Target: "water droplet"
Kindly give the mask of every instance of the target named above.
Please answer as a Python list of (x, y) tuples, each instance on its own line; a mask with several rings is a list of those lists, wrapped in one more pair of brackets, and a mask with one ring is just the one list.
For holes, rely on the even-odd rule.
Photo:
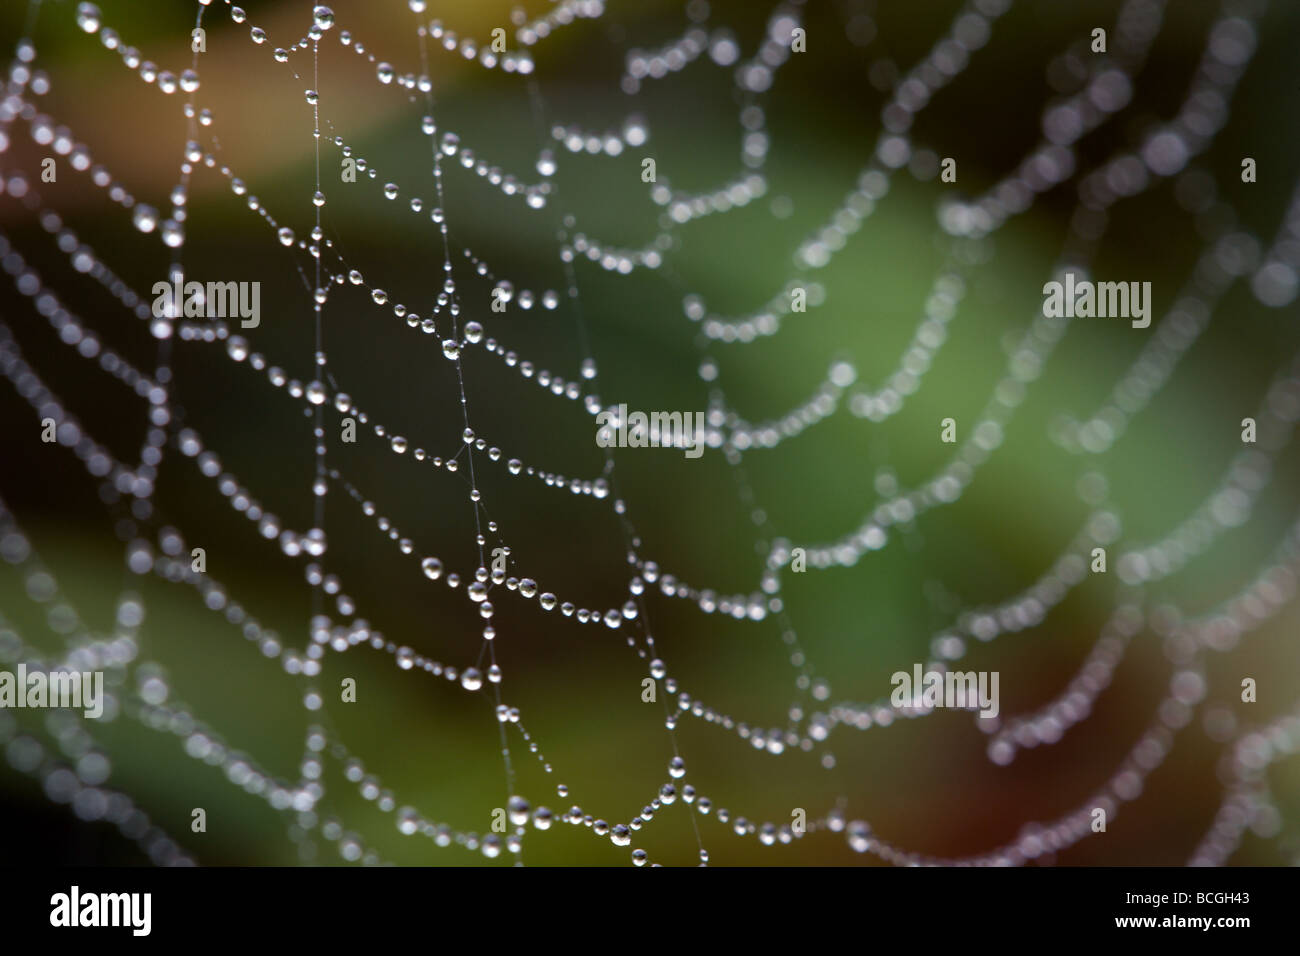
[(292, 246), (294, 241), (294, 234), (291, 228), (283, 227), (278, 230), (278, 237), (281, 244), (287, 247)]
[(547, 592), (540, 595), (539, 602), (543, 609), (549, 611), (554, 609), (557, 603), (557, 598), (552, 592)]
[(316, 191), (313, 196), (312, 201), (315, 206), (320, 207), (325, 204), (325, 197), (324, 193), (320, 191)]
[(95, 4), (87, 2), (79, 3), (76, 16), (77, 23), (84, 32), (93, 34), (99, 30), (101, 23), (101, 12)]
[(331, 29), (334, 24), (334, 13), (328, 6), (318, 5), (313, 8), (313, 15), (314, 25), (319, 29), (323, 31)]
[(169, 219), (163, 222), (162, 231), (162, 237), (165, 245), (171, 248), (178, 248), (183, 245), (184, 239), (184, 233), (182, 227), (173, 220)]
[(158, 221), (158, 213), (155, 208), (146, 204), (141, 203), (136, 205), (133, 211), (133, 223), (138, 230), (145, 233), (150, 233), (156, 228)]
[(422, 568), (425, 576), (431, 580), (436, 580), (441, 577), (443, 569), (442, 561), (435, 557), (427, 557), (422, 562)]
[(866, 853), (870, 847), (870, 828), (868, 824), (862, 821), (852, 821), (848, 827), (848, 841), (851, 849), (858, 853)]
[(394, 75), (394, 70), (391, 64), (382, 61), (377, 67), (376, 73), (377, 77), (382, 84), (388, 85), (393, 81)]
[(482, 325), (476, 321), (471, 321), (465, 325), (465, 337), (468, 342), (474, 344), (481, 342), (484, 331)]
[(187, 69), (182, 72), (179, 82), (181, 90), (188, 93), (193, 93), (199, 89), (200, 82), (198, 74), (193, 69)]
[(508, 799), (507, 808), (508, 814), (511, 824), (518, 826), (522, 826), (527, 823), (530, 810), (530, 806), (526, 800), (518, 796), (513, 796)]
[(473, 691), (479, 690), (482, 686), (482, 677), (479, 671), (474, 668), (467, 668), (462, 674), (460, 678), (460, 683), (466, 690)]
[(450, 360), (455, 360), (459, 358), (460, 352), (459, 346), (454, 339), (445, 339), (442, 344), (442, 349), (445, 357)]
[(250, 30), (250, 35), (253, 42), (260, 45), (266, 42), (267, 35), (264, 29), (260, 27), (255, 26)]

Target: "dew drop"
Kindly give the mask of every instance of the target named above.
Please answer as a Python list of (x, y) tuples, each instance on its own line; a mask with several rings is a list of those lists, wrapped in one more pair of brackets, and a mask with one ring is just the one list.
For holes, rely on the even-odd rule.
[(852, 821), (848, 827), (848, 841), (851, 849), (858, 853), (866, 853), (870, 848), (870, 828), (868, 824), (862, 821)]
[(527, 823), (530, 807), (527, 801), (521, 797), (517, 796), (512, 796), (507, 803), (507, 810), (511, 823), (517, 826), (521, 826)]
[(182, 227), (173, 220), (169, 219), (163, 222), (162, 231), (162, 237), (165, 245), (171, 248), (179, 248), (184, 243), (184, 233)]
[(158, 221), (158, 213), (156, 209), (146, 204), (141, 203), (136, 205), (133, 211), (133, 223), (138, 230), (144, 233), (150, 233), (156, 228)]
[(101, 13), (97, 5), (87, 2), (79, 3), (76, 16), (77, 23), (84, 32), (92, 34), (99, 30), (101, 23)]
[(334, 13), (328, 6), (318, 5), (313, 8), (313, 15), (314, 25), (319, 29), (323, 31), (331, 29), (334, 24)]
[(461, 684), (466, 690), (473, 691), (479, 690), (482, 686), (482, 677), (479, 671), (475, 668), (468, 668), (461, 674), (460, 681)]
[(379, 81), (383, 84), (388, 85), (392, 83), (394, 76), (394, 70), (390, 63), (382, 62), (377, 67), (376, 74)]
[(442, 562), (436, 557), (427, 557), (422, 562), (422, 568), (425, 576), (431, 580), (436, 580), (440, 578), (442, 574), (443, 568)]

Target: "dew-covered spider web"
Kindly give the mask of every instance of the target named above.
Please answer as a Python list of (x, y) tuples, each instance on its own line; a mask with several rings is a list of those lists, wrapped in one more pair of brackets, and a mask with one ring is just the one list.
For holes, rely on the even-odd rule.
[[(0, 109), (0, 435), (0, 669), (103, 671), (105, 711), (0, 709), (7, 791), (21, 808), (52, 801), (67, 826), (121, 834), (89, 857), (159, 863), (1098, 863), (1279, 863), (1300, 860), (1296, 577), (1300, 570), (1300, 309), (1300, 188), (1291, 49), (1300, 21), (1286, 3), (781, 2), (293, 2), (29, 1), (0, 24), (11, 50)], [(1043, 284), (1064, 275), (1152, 283), (1151, 322), (1044, 315)], [(705, 413), (704, 452), (599, 445), (595, 417), (629, 410)], [(891, 673), (999, 672), (999, 715), (891, 700)], [(161, 308), (153, 288), (182, 282), (259, 284), (259, 315)]]

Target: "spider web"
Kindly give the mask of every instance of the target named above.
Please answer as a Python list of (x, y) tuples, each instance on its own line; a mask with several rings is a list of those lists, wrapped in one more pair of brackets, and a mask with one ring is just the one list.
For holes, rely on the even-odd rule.
[[(1279, 210), (1236, 187), (1209, 156), (1266, 33), (1264, 4), (1227, 1), (1197, 29), (1200, 60), (1156, 121), (1125, 125), (1172, 9), (1158, 0), (1128, 0), (1108, 15), (1109, 53), (1091, 56), (1085, 33), (1033, 54), (1051, 89), (1017, 160), (979, 188), (941, 186), (940, 147), (919, 132), (930, 102), (972, 67), (1010, 17), (1010, 0), (954, 3), (904, 70), (895, 65), (885, 11), (851, 1), (814, 14), (801, 2), (726, 11), (696, 0), (658, 21), (597, 0), (496, 11), (510, 26), (507, 52), (493, 52), (488, 15), (421, 2), (351, 6), (195, 4), (211, 50), (183, 58), (187, 33), (150, 52), (113, 24), (114, 5), (33, 3), (8, 72), (0, 122), (4, 216), (0, 260), (11, 287), (0, 326), (0, 370), (35, 419), (56, 421), (58, 449), (30, 452), (33, 420), (8, 423), (35, 468), (82, 469), (125, 548), (125, 577), (109, 626), (95, 625), (11, 508), (0, 501), (0, 553), (18, 574), (0, 612), (0, 661), (105, 672), (111, 697), (102, 724), (72, 712), (0, 716), (7, 760), (83, 821), (110, 821), (159, 865), (204, 862), (203, 838), (161, 824), (154, 794), (130, 794), (113, 777), (135, 759), (123, 722), (172, 738), (149, 752), (157, 779), (192, 761), (217, 768), (227, 790), (271, 808), (303, 861), (389, 862), (393, 835), (428, 841), (417, 860), (523, 859), (565, 824), (650, 864), (745, 839), (767, 848), (817, 842), (832, 861), (866, 854), (892, 864), (1019, 865), (1113, 837), (1092, 830), (1096, 808), (1121, 821), (1200, 718), (1222, 757), (1206, 780), (1218, 809), (1184, 855), (1191, 864), (1227, 863), (1249, 832), (1288, 847), (1269, 772), (1300, 745), (1300, 699), (1239, 717), (1237, 649), (1286, 630), (1300, 557), (1290, 442), (1300, 409), (1294, 311), (1300, 256), (1300, 182)], [(1067, 741), (1114, 694), (1141, 694), (1141, 724), (1112, 730), (1123, 748), (1058, 811), (1028, 823), (1008, 808), (1010, 836), (954, 858), (909, 847), (871, 819), (871, 780), (844, 773), (832, 744), (862, 732), (960, 717), (890, 703), (885, 675), (919, 660), (940, 672), (968, 658), (1012, 668), (993, 652), (1017, 634), (1072, 626), (1095, 547), (1111, 554), (1100, 623), (1059, 681), (960, 740), (995, 769)], [(834, 580), (847, 595), (891, 551), (943, 565), (922, 531), (977, 493), (982, 473), (1010, 454), (1060, 458), (1051, 524), (1068, 538), (1021, 587), (978, 595), (922, 573), (931, 633), (908, 637), (858, 701), (837, 694), (836, 650), (801, 618), (803, 581)], [(1210, 442), (1229, 456), (1215, 484), (1172, 524), (1149, 528), (1110, 494), (1126, 464), (1106, 454), (1141, 422), (1230, 305), (1234, 315), (1288, 314), (1262, 381), (1244, 375)], [(765, 106), (815, 54), (792, 53), (793, 30), (835, 23), (880, 95), (855, 174), (830, 177), (839, 198), (795, 219)], [(599, 804), (599, 757), (547, 808), (540, 779), (571, 774), (537, 725), (552, 727), (521, 641), (543, 639), (558, 616), (588, 654), (618, 651), (638, 672), (620, 692), (577, 707), (644, 708), (642, 678), (657, 690), (654, 748), (610, 741), (599, 717), (558, 751), (619, 751), (614, 767), (642, 772), (653, 748), (668, 758), (644, 806)], [(1150, 330), (1094, 332), (1036, 309), (1042, 281), (1117, 269), (1105, 252), (1126, 209), (1156, 195), (1195, 234), (1196, 260), (1178, 281), (1158, 282)], [(163, 588), (189, 590), (232, 637), (221, 656), (294, 679), (266, 708), (305, 715), (304, 725), (228, 728), (177, 692), (150, 602)], [(981, 391), (930, 401), (924, 387), (998, 255), (993, 239), (1049, 201), (1065, 214), (1050, 267), (1024, 279), (1031, 306), (969, 379)], [(919, 194), (936, 214), (923, 227), (938, 264), (909, 304), (911, 328), (880, 329), (884, 366), (839, 347), (830, 316), (844, 310), (845, 265), (895, 225), (889, 204)], [(41, 37), (75, 45), (96, 74), (132, 74), (148, 85), (148, 140), (130, 148), (181, 155), (174, 184), (113, 168), (44, 106), (62, 80), (43, 66)], [(641, 395), (644, 408), (705, 407), (711, 504), (741, 520), (694, 516), (668, 537), (653, 533), (656, 489), (692, 486), (696, 462), (662, 464), (673, 453), (593, 449), (591, 418)], [(644, 101), (677, 78), (719, 77), (740, 132), (740, 156), (699, 192), (685, 189)], [(423, 750), (439, 720), (485, 724), (503, 795), (406, 792), (377, 766), (487, 758)], [(149, 276), (165, 260), (169, 278), (266, 277), (263, 324), (152, 315)], [(1068, 334), (1125, 338), (1093, 409), (1056, 407), (1046, 422), (1021, 423)], [(747, 231), (763, 228), (786, 248), (787, 275), (760, 274), (728, 315), (684, 252), (695, 229), (744, 254)], [(335, 689), (359, 656), (360, 700), (422, 678), (420, 696), (457, 699), (426, 715), (434, 728), (395, 724), (399, 758), (352, 727)], [(907, 444), (941, 448), (941, 460), (877, 444), (871, 496), (812, 466), (839, 447), (801, 444), (836, 425), (859, 437), (910, 419)], [(257, 98), (294, 100), (311, 122), (281, 131), (207, 99), (237, 76), (217, 58), (218, 37), (276, 72)], [(310, 607), (281, 606), (247, 574), (192, 569), (191, 550), (225, 535), (302, 572)], [(734, 710), (703, 652), (663, 636), (708, 633), (743, 627), (749, 647), (782, 647), (788, 684), (741, 672)], [(599, 350), (619, 284), (635, 282), (656, 322), (649, 373)], [(812, 535), (782, 522), (781, 482), (765, 473), (783, 455), (808, 495), (832, 499), (838, 523)], [(502, 117), (474, 131), (444, 119), (459, 96), (450, 68), (483, 72)], [(77, 388), (131, 393), (146, 404), (144, 441), (134, 448)], [(590, 116), (623, 115), (603, 127), (570, 123), (551, 91), (582, 70), (603, 77)], [(279, 142), (315, 167), (311, 184), (243, 171), (240, 151)], [(568, 31), (650, 34), (584, 66), (555, 46)], [(639, 190), (633, 222), (592, 227), (608, 167)], [(219, 250), (190, 194), (216, 182), (244, 248)], [(769, 400), (786, 394), (780, 348), (818, 353), (826, 373), (789, 406)], [(370, 230), (408, 230), (423, 265), (400, 270), (368, 248)], [(1232, 590), (1160, 590), (1217, 549)], [(363, 122), (367, 110), (395, 110), (423, 142), (389, 150)], [(159, 491), (172, 472), (194, 496), (218, 497), (249, 523), (237, 526)], [(708, 777), (706, 766), (752, 751), (764, 784)], [(704, 577), (717, 549), (750, 562), (744, 583), (719, 586)], [(239, 446), (262, 427), (282, 446), (279, 475)], [(89, 203), (110, 208), (113, 226), (94, 242), (76, 226)], [(405, 579), (354, 585), (379, 547)], [(780, 817), (762, 818), (768, 788), (810, 795)], [(299, 750), (294, 774), (252, 755), (263, 744)], [(518, 528), (504, 517), (527, 494), (526, 518), (558, 521), (559, 532)], [(1151, 681), (1121, 681), (1141, 645), (1163, 651), (1163, 665), (1134, 662)], [(935, 446), (940, 405), (960, 422), (957, 445)], [(532, 169), (493, 165), (522, 141), (537, 158)], [(363, 33), (377, 19), (408, 40), (400, 50)], [(481, 254), (498, 213), (517, 235)], [(578, 569), (571, 537), (586, 538), (597, 567)], [(1236, 421), (1254, 417), (1259, 442), (1238, 444)], [(639, 157), (658, 154), (656, 181), (639, 182)], [(702, 723), (699, 764), (679, 736)], [(39, 160), (58, 156), (58, 184), (41, 181)], [(333, 178), (342, 160), (356, 161), (355, 184)], [(855, 626), (878, 610), (863, 598), (851, 610)], [(764, 700), (790, 698), (776, 727)], [(64, 204), (69, 177), (90, 195)], [(204, 274), (220, 252), (241, 264)], [(807, 575), (790, 571), (795, 548), (806, 553)], [(510, 826), (489, 829), (499, 806)]]

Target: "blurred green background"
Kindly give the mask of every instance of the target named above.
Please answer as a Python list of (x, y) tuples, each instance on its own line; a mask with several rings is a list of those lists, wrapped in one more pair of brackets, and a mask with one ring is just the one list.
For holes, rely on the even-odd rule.
[[(1088, 511), (1073, 489), (1088, 470), (1105, 473), (1127, 545), (1160, 539), (1216, 489), (1271, 378), (1300, 342), (1297, 308), (1266, 309), (1238, 282), (1167, 384), (1106, 455), (1072, 457), (1049, 439), (1051, 422), (1097, 409), (1152, 334), (1113, 320), (1075, 320), (1007, 430), (1006, 440), (956, 504), (929, 511), (855, 566), (785, 577), (784, 600), (814, 671), (832, 687), (827, 705), (880, 699), (962, 609), (997, 603), (1028, 587), (1070, 543)], [(463, 311), (525, 359), (575, 381), (582, 356), (575, 308), (489, 313), (491, 281), (475, 276), (459, 250), (468, 247), (517, 287), (565, 289), (554, 233), (559, 214), (573, 214), (577, 232), (638, 249), (659, 231), (639, 160), (651, 154), (674, 189), (702, 193), (738, 176), (741, 133), (731, 72), (701, 59), (629, 96), (618, 89), (627, 51), (667, 45), (691, 25), (682, 3), (638, 0), (558, 31), (535, 47), (538, 116), (522, 78), (431, 50), (436, 122), (481, 156), (530, 183), (543, 144), (558, 153), (557, 194), (540, 214), (447, 160), (444, 201)], [(704, 409), (709, 399), (684, 289), (724, 316), (758, 310), (793, 272), (792, 252), (851, 191), (878, 137), (885, 94), (868, 80), (871, 63), (915, 64), (950, 24), (959, 2), (831, 2), (807, 4), (808, 51), (783, 66), (763, 102), (771, 141), (764, 198), (676, 229), (667, 269), (616, 276), (579, 261), (581, 307), (603, 402), (639, 409)], [(311, 3), (250, 1), (241, 26), (220, 2), (207, 7), (198, 105), (212, 108), (218, 156), (301, 238), (314, 222), (312, 112), (302, 92), (318, 88), (325, 136), (342, 135), (380, 174), (341, 184), (336, 146), (321, 143), (325, 235), (366, 280), (426, 316), (442, 273), (441, 237), (406, 199), (434, 196), (421, 97), (374, 82), (374, 66), (337, 41), (346, 29), (400, 73), (421, 71), (406, 0), (338, 0), (313, 81), (309, 51), (278, 65), (270, 53), (307, 32)], [(1009, 767), (993, 766), (973, 717), (947, 712), (862, 733), (842, 726), (816, 752), (769, 755), (713, 725), (686, 717), (676, 731), (690, 784), (735, 815), (787, 824), (794, 806), (816, 819), (837, 806), (894, 844), (938, 857), (980, 853), (1014, 839), (1025, 823), (1065, 815), (1105, 782), (1151, 719), (1171, 674), (1157, 638), (1141, 633), (1089, 717), (1054, 746), (1021, 751)], [(875, 213), (823, 271), (826, 303), (753, 344), (710, 347), (730, 404), (752, 423), (780, 416), (812, 395), (835, 358), (849, 358), (872, 389), (898, 366), (947, 251), (934, 214), (945, 195), (980, 196), (1039, 143), (1049, 63), (1115, 19), (1120, 3), (1016, 3), (962, 73), (916, 119), (913, 143), (959, 160), (957, 185), (898, 172)], [(297, 781), (305, 728), (305, 678), (289, 676), (186, 587), (126, 573), (118, 524), (128, 512), (99, 501), (97, 484), (66, 449), (41, 444), (34, 412), (7, 383), (0, 387), (0, 493), (91, 628), (107, 634), (124, 589), (144, 598), (141, 656), (164, 667), (172, 706), (181, 707), (279, 779)], [(921, 388), (882, 425), (839, 412), (774, 450), (748, 453), (743, 465), (774, 529), (797, 542), (832, 540), (873, 509), (882, 468), (911, 489), (948, 462), (938, 420), (975, 421), (1034, 314), (1075, 205), (1077, 174), (996, 233)], [(549, 774), (513, 726), (506, 732), (520, 792), (532, 803), (625, 823), (659, 790), (672, 752), (661, 705), (640, 702), (646, 663), (615, 633), (505, 598), (495, 601), (502, 694), (555, 770)], [(402, 804), (462, 831), (485, 833), (507, 793), (493, 703), (362, 646), (324, 659), (327, 722)], [(143, 201), (165, 208), (187, 134), (181, 94), (165, 97), (76, 27), (74, 2), (42, 2), (32, 35), (52, 89), (38, 101)], [(184, 754), (181, 740), (124, 718), (91, 727), (113, 766), (109, 785), (128, 793), (201, 864), (341, 862), (326, 841), (290, 839), (291, 819)], [(216, 345), (176, 342), (172, 355), (180, 417), (288, 528), (312, 526), (313, 442), (299, 405)], [(721, 454), (617, 451), (617, 480), (647, 559), (696, 586), (749, 595), (763, 569), (752, 523)], [(333, 291), (323, 317), (330, 372), (373, 418), (433, 454), (454, 454), (462, 427), (455, 370), (438, 345), (350, 286)], [(1242, 228), (1270, 244), (1297, 179), (1300, 7), (1275, 2), (1260, 20), (1260, 49), (1235, 94), (1226, 126), (1193, 165), (1210, 173)], [(304, 382), (314, 377), (309, 257), (284, 247), (216, 172), (199, 168), (190, 187), (186, 276), (262, 282), (262, 326), (245, 334), (269, 361)], [(478, 486), (522, 573), (564, 598), (603, 610), (625, 601), (626, 553), (610, 503), (558, 492), (475, 457)], [(479, 662), (481, 624), (460, 593), (431, 585), (337, 486), (326, 496), (327, 568), (385, 637), (459, 669)], [(647, 622), (670, 672), (693, 697), (754, 727), (785, 727), (796, 677), (776, 619), (740, 623), (649, 591)], [(305, 646), (312, 605), (301, 558), (288, 559), (169, 446), (145, 538), (171, 523), (207, 553), (208, 573), (289, 646)], [(1045, 861), (1069, 864), (1183, 864), (1208, 828), (1222, 796), (1221, 753), (1197, 717), (1136, 799), (1101, 834)], [(465, 386), (475, 430), (506, 454), (570, 477), (597, 478), (604, 463), (588, 415), (478, 348), (464, 352)], [(474, 520), (465, 479), (393, 455), (364, 427), (355, 446), (337, 443), (337, 415), (328, 410), (329, 460), (425, 552), (472, 572)], [(1085, 658), (1119, 593), (1113, 573), (1088, 577), (1040, 626), (973, 648), (961, 668), (1000, 671), (1003, 716), (1034, 710), (1061, 692)], [(133, 463), (145, 434), (145, 403), (59, 340), (4, 276), (0, 313), (35, 369), (100, 442)], [(1207, 221), (1181, 209), (1169, 181), (1117, 206), (1095, 265), (1097, 277), (1152, 281), (1157, 321), (1204, 250)], [(1300, 506), (1297, 450), (1287, 447), (1249, 521), (1146, 595), (1196, 616), (1236, 593), (1264, 566)], [(1220, 4), (1171, 3), (1130, 105), (1080, 146), (1078, 167), (1087, 171), (1179, 108)], [(1225, 654), (1209, 656), (1210, 699), (1249, 728), (1289, 712), (1300, 694), (1293, 607)], [(1, 196), (0, 228), (86, 325), (143, 370), (156, 361), (147, 327), (71, 267), (20, 201)], [(105, 823), (83, 824), (0, 760), (6, 845), (66, 862), (143, 862), (140, 850)], [(40, 194), (139, 293), (164, 277), (170, 253), (67, 166)], [(337, 816), (385, 861), (463, 865), (511, 862), (405, 835), (327, 759), (320, 816)], [(103, 0), (104, 21), (163, 68), (185, 69), (197, 4)], [(712, 864), (876, 864), (828, 832), (769, 849), (706, 816), (698, 821)], [(1300, 855), (1300, 768), (1294, 759), (1268, 771), (1284, 824), (1277, 835), (1247, 835), (1232, 863), (1287, 864)], [(630, 850), (561, 822), (524, 842), (528, 864), (626, 864)], [(651, 140), (617, 158), (573, 155), (538, 135), (554, 124), (618, 131), (631, 113), (645, 117)], [(693, 864), (699, 849), (680, 800), (632, 838), (656, 863)], [(0, 565), (0, 610), (25, 640), (53, 655), (61, 646), (13, 568)], [(511, 21), (509, 4), (434, 2), (425, 14), (480, 40)], [(763, 35), (766, 5), (713, 2), (705, 27), (731, 27), (747, 56)], [(18, 119), (0, 167), (36, 178), (43, 152)], [(13, 49), (30, 11), (16, 1), (0, 6), (0, 48)], [(59, 752), (45, 715), (20, 712), (17, 727)], [(1260, 679), (1259, 703), (1236, 701), (1242, 675)], [(331, 701), (342, 677), (358, 680), (356, 704)], [(1259, 182), (1239, 183), (1240, 158), (1257, 158)], [(190, 833), (190, 808), (207, 809), (207, 833)], [(247, 39), (254, 23), (271, 35), (263, 47)], [(382, 198), (383, 182), (402, 184), (397, 202)]]

